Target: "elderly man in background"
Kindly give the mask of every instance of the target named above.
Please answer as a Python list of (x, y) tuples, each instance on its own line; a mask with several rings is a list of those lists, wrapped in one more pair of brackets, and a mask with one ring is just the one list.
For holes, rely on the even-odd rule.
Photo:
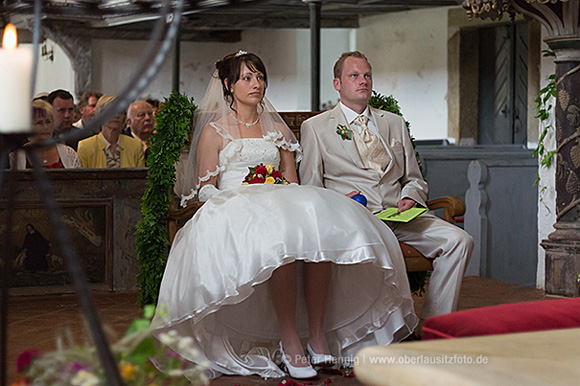
[[(83, 93), (79, 102), (79, 108), (81, 115), (81, 119), (80, 119), (72, 125), (79, 129), (83, 129), (88, 121), (93, 118), (95, 114), (95, 110), (98, 100), (102, 95), (102, 93), (94, 91), (87, 91)], [(96, 133), (91, 134), (97, 134)]]
[(126, 133), (129, 135), (140, 140), (147, 156), (147, 142), (153, 133), (154, 129), (154, 116), (152, 106), (148, 103), (144, 101), (137, 101), (129, 106), (127, 114), (127, 125), (129, 133)]
[[(79, 142), (78, 153), (83, 168), (118, 168), (141, 167), (145, 166), (144, 154), (140, 140), (121, 134), (125, 121), (125, 114), (121, 113), (108, 122), (102, 125), (100, 133)], [(109, 95), (103, 95), (99, 100), (96, 107), (96, 114), (98, 114), (115, 100), (117, 96)]]

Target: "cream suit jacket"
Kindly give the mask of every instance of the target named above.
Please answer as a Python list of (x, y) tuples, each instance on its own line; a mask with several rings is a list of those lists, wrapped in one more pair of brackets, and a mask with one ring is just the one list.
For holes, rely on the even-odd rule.
[(303, 157), (299, 169), (301, 184), (323, 187), (345, 194), (355, 190), (360, 191), (368, 200), (367, 206), (373, 213), (389, 207), (396, 207), (399, 200), (403, 198), (411, 198), (421, 205), (426, 206), (428, 187), (421, 174), (404, 120), (397, 115), (369, 107), (380, 136), (390, 159), (384, 172), (380, 173), (372, 169), (364, 167), (356, 146), (353, 140), (345, 140), (336, 132), (339, 124), (351, 128), (340, 107), (335, 108), (307, 120), (301, 126), (301, 144), (303, 148)]
[[(83, 168), (106, 168), (106, 155), (104, 151), (106, 144), (102, 133), (93, 136), (79, 142), (78, 149), (78, 154)], [(140, 140), (121, 134), (119, 137), (119, 144), (123, 149), (120, 154), (120, 168), (145, 167), (145, 160), (141, 142)]]

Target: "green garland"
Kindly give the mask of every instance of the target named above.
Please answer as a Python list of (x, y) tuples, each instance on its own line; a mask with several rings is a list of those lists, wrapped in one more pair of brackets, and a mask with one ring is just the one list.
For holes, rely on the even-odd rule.
[[(373, 90), (371, 97), (368, 104), (372, 107), (398, 115), (404, 118), (397, 100), (392, 95), (388, 96), (385, 96)], [(422, 271), (418, 272), (408, 272), (408, 276), (411, 290), (414, 294), (421, 296), (425, 291), (426, 280), (431, 276), (429, 271)], [(411, 135), (409, 122), (405, 120), (409, 136), (411, 140), (414, 150), (416, 146), (412, 135)], [(416, 158), (422, 173), (423, 173), (423, 169), (419, 154), (415, 151)]]
[(143, 196), (141, 205), (142, 219), (137, 225), (135, 235), (138, 261), (141, 265), (141, 269), (137, 277), (137, 281), (140, 288), (139, 301), (140, 305), (156, 304), (159, 290), (167, 259), (167, 248), (169, 244), (166, 227), (167, 215), (175, 180), (175, 169), (174, 164), (178, 161), (181, 151), (188, 139), (193, 115), (196, 107), (192, 100), (174, 90), (156, 114), (156, 131), (152, 136), (149, 143), (149, 154), (147, 158), (148, 173), (145, 192)]

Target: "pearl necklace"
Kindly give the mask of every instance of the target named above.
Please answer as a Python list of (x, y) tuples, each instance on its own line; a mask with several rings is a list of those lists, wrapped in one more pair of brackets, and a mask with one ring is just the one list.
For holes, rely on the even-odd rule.
[(257, 119), (252, 123), (248, 123), (238, 119), (232, 114), (230, 115), (239, 123), (244, 125), (248, 128), (252, 126), (257, 124), (260, 118), (260, 115), (258, 115)]

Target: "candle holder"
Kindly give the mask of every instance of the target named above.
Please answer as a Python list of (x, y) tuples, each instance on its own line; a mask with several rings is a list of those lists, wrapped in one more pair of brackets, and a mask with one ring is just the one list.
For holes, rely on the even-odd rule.
[[(116, 362), (110, 351), (108, 342), (103, 331), (93, 298), (89, 290), (85, 275), (81, 267), (67, 231), (61, 219), (60, 210), (52, 192), (50, 182), (37, 154), (36, 150), (44, 146), (50, 146), (56, 143), (79, 139), (127, 109), (125, 108), (142, 93), (161, 67), (171, 47), (177, 33), (183, 12), (184, 0), (164, 0), (159, 19), (156, 23), (151, 38), (141, 62), (116, 100), (80, 130), (71, 131), (62, 138), (49, 140), (30, 148), (28, 153), (30, 157), (37, 186), (55, 233), (56, 240), (59, 245), (83, 313), (86, 319), (106, 376), (108, 385), (118, 386), (123, 385)], [(14, 173), (8, 173), (8, 179), (5, 172), (8, 165), (10, 152), (21, 149), (24, 142), (31, 132), (0, 134), (0, 193), (6, 178), (8, 190), (7, 202), (8, 206), (6, 228), (1, 241), (6, 247), (10, 245), (14, 196), (13, 185), (10, 181)], [(7, 357), (6, 352), (7, 338), (8, 302), (9, 292), (8, 281), (10, 277), (11, 263), (9, 255), (5, 252), (0, 264), (2, 283), (0, 311), (0, 386), (7, 386)], [(41, 13), (41, 0), (34, 0), (34, 27), (33, 31), (34, 55), (31, 79), (33, 89), (35, 84), (38, 56)], [(12, 171), (16, 171), (16, 166), (12, 165)]]

